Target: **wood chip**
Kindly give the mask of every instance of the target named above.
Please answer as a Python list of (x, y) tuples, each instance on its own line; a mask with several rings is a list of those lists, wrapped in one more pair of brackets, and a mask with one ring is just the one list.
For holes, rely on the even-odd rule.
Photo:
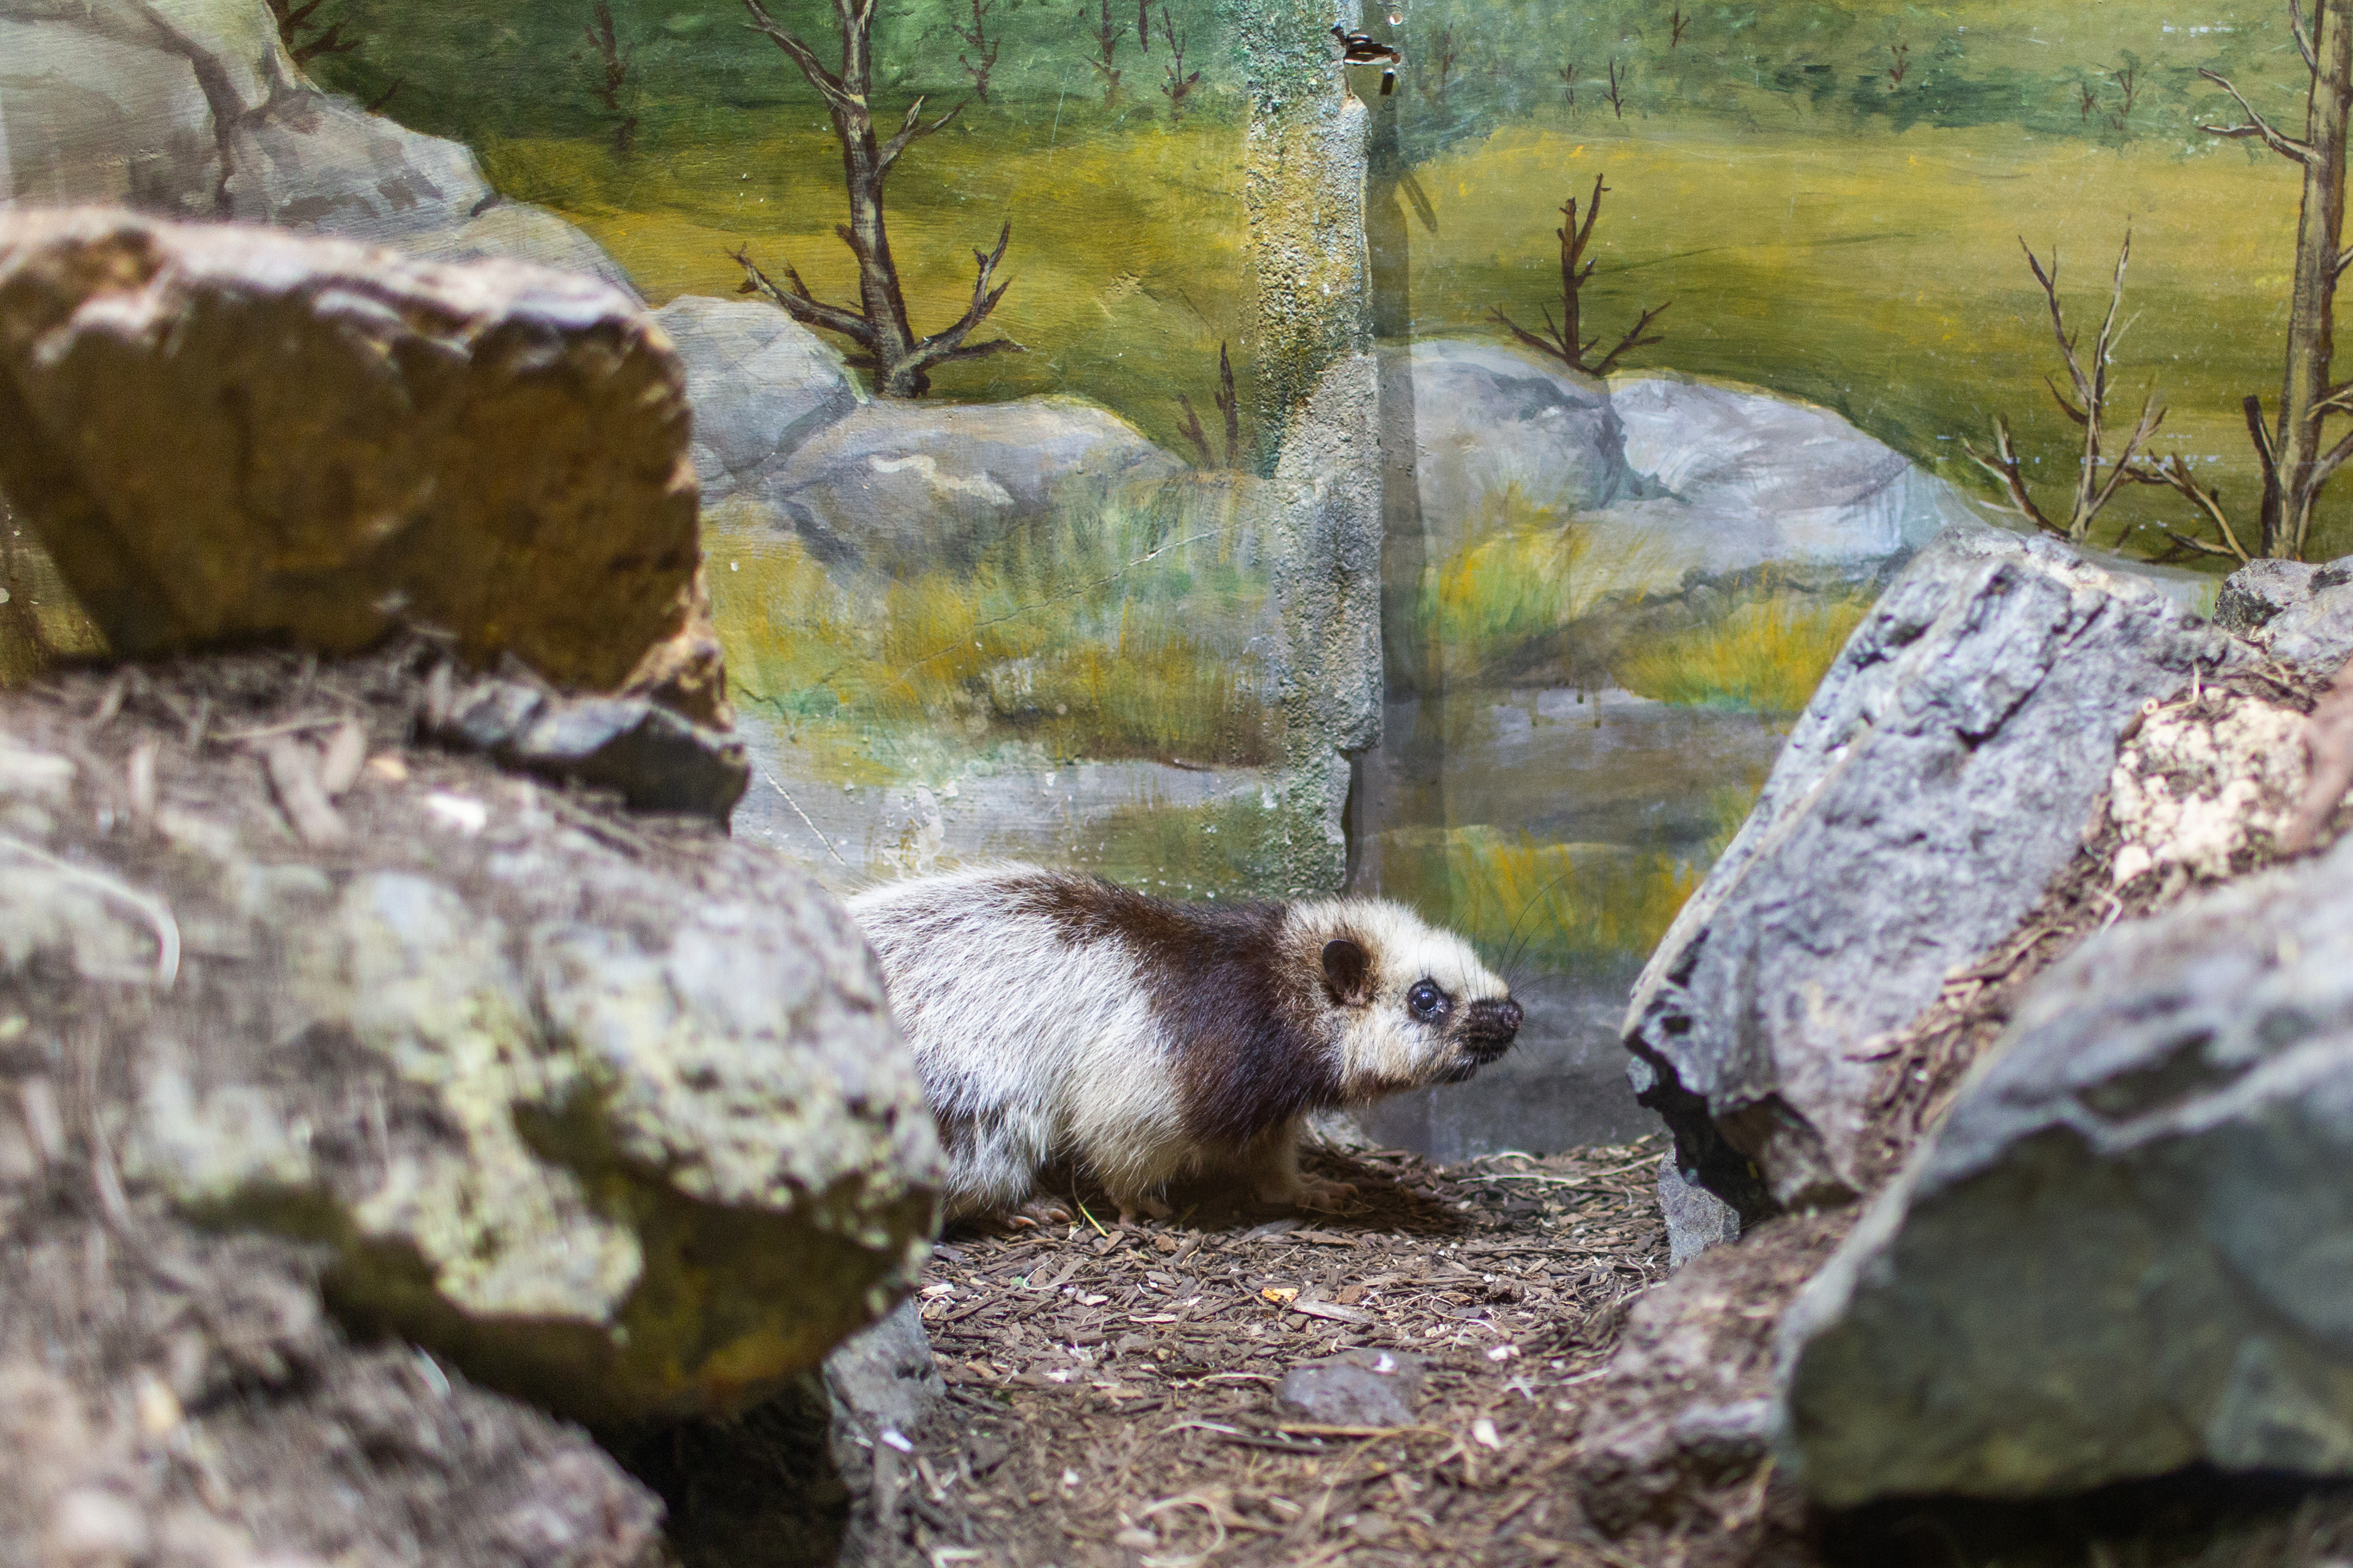
[(1298, 1313), (1320, 1319), (1349, 1323), (1366, 1323), (1374, 1321), (1371, 1314), (1356, 1309), (1339, 1306), (1330, 1302), (1300, 1300), (1290, 1303), (1292, 1310)]
[(330, 740), (318, 774), (322, 790), (330, 800), (339, 797), (349, 790), (357, 780), (367, 759), (367, 737), (364, 729), (355, 721), (344, 721)]
[(298, 836), (311, 848), (332, 848), (348, 842), (349, 828), (321, 786), (315, 757), (307, 746), (288, 737), (274, 741), (265, 751), (266, 768), (278, 801)]
[(126, 764), (126, 786), (132, 821), (143, 824), (153, 819), (158, 802), (158, 783), (156, 767), (160, 746), (152, 737), (137, 742), (130, 753)]

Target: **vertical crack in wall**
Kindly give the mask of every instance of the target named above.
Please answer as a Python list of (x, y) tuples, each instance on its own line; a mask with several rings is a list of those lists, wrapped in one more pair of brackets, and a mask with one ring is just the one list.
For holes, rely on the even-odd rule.
[(1283, 775), (1271, 835), (1282, 889), (1297, 893), (1336, 891), (1346, 879), (1345, 815), (1354, 753), (1378, 741), (1381, 714), (1380, 581), (1381, 471), (1365, 212), (1369, 112), (1344, 83), (1328, 29), (1356, 24), (1356, 0), (1237, 0), (1231, 11), (1251, 97), (1244, 160), (1258, 384), (1256, 467), (1272, 478), (1275, 588), (1286, 639)]

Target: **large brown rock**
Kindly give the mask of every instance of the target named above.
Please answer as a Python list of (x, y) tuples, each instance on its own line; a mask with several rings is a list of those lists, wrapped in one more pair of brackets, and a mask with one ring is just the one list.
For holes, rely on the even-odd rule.
[[(444, 266), (348, 244), (236, 226), (174, 225), (108, 209), (0, 213), (0, 481), (119, 655), (271, 641), (332, 653), (363, 648), (405, 623), (439, 628), (477, 662), (511, 652), (556, 683), (609, 691), (639, 674), (671, 678), (698, 638), (696, 502), (682, 372), (665, 338), (618, 290), (588, 279), (502, 260)], [(688, 711), (715, 712), (716, 685), (704, 679)]]

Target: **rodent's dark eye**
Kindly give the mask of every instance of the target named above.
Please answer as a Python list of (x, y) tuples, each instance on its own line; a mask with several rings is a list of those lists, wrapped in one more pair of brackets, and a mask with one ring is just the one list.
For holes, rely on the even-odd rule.
[(1448, 1000), (1445, 993), (1432, 981), (1424, 980), (1416, 984), (1409, 992), (1406, 999), (1409, 1008), (1417, 1018), (1426, 1021), (1436, 1018), (1445, 1011)]

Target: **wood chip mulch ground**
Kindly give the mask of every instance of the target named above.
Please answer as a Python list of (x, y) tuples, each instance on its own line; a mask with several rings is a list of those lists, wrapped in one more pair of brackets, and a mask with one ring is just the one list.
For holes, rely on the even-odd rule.
[[(1629, 1300), (1663, 1276), (1667, 1259), (1654, 1184), (1664, 1139), (1542, 1158), (1506, 1154), (1441, 1168), (1398, 1151), (1311, 1151), (1308, 1168), (1359, 1189), (1344, 1211), (1329, 1215), (1222, 1209), (1212, 1194), (1176, 1219), (1122, 1229), (1095, 1210), (1070, 1225), (948, 1237), (926, 1271), (918, 1299), (950, 1392), (946, 1417), (929, 1424), (902, 1462), (878, 1464), (852, 1531), (868, 1561), (1052, 1568), (1081, 1564), (1137, 1565), (1603, 1562), (1596, 1542), (1561, 1539), (1581, 1529), (1563, 1476), (1587, 1391), (1615, 1342)], [(1358, 1347), (1421, 1358), (1427, 1377), (1409, 1426), (1378, 1429), (1319, 1424), (1277, 1397), (1285, 1373), (1299, 1363)]]

